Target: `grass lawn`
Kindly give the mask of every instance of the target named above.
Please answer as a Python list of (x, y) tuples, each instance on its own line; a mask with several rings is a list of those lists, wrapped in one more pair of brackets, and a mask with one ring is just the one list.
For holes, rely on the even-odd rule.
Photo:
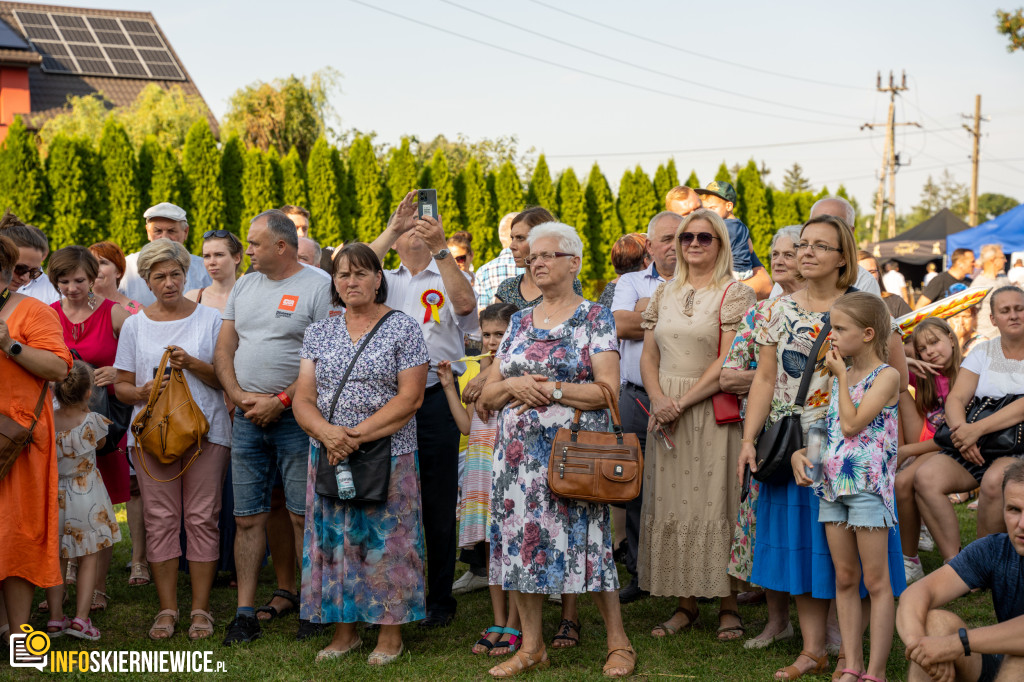
[[(54, 641), (53, 650), (143, 650), (154, 649), (212, 651), (212, 661), (223, 661), (228, 668), (218, 678), (228, 680), (490, 680), (487, 670), (497, 659), (471, 655), (470, 647), (491, 622), (489, 599), (485, 590), (459, 597), (459, 612), (452, 627), (427, 633), (408, 625), (404, 633), (407, 650), (401, 661), (382, 669), (371, 668), (364, 663), (376, 640), (374, 633), (363, 633), (364, 647), (344, 660), (320, 664), (312, 662), (317, 651), (326, 644), (327, 638), (300, 643), (293, 641), (298, 619), (292, 615), (265, 626), (263, 638), (250, 645), (228, 649), (220, 645), (224, 627), (235, 611), (235, 593), (224, 581), (213, 588), (212, 611), (217, 620), (215, 637), (193, 645), (186, 636), (189, 606), (188, 582), (183, 574), (179, 582), (179, 605), (184, 625), (169, 642), (155, 643), (145, 636), (158, 607), (155, 587), (128, 588), (125, 566), (130, 554), (127, 541), (116, 546), (109, 584), (110, 607), (93, 620), (102, 632), (102, 640), (93, 643), (66, 637)], [(717, 604), (701, 604), (700, 627), (660, 640), (648, 635), (652, 626), (668, 618), (674, 607), (674, 599), (648, 598), (623, 607), (623, 618), (639, 658), (635, 679), (664, 680), (770, 680), (774, 671), (792, 662), (801, 649), (799, 636), (756, 652), (742, 649), (742, 641), (721, 644), (715, 637)], [(581, 598), (582, 646), (557, 652), (548, 648), (553, 667), (527, 677), (533, 680), (600, 680), (605, 650), (605, 634), (600, 617), (591, 600)], [(981, 593), (961, 599), (951, 607), (972, 625), (993, 623), (990, 593)], [(889, 680), (905, 679), (903, 644), (896, 637), (887, 667)], [(764, 605), (741, 609), (750, 636), (757, 634), (767, 618)], [(37, 679), (40, 673), (32, 669), (12, 670), (6, 662), (0, 663), (0, 679), (24, 680)], [(964, 544), (975, 538), (974, 513), (958, 504)], [(546, 636), (550, 638), (559, 619), (558, 606), (549, 602), (545, 607)], [(273, 589), (272, 569), (264, 569), (257, 603), (265, 603)], [(935, 552), (922, 555), (927, 571), (935, 570), (941, 563)], [(191, 680), (206, 677), (203, 673), (175, 675), (152, 675), (162, 679)], [(96, 674), (61, 674), (60, 679), (99, 679)], [(33, 611), (32, 625), (42, 631), (47, 618)], [(127, 537), (127, 526), (122, 522), (122, 533)], [(40, 589), (34, 603), (44, 598)], [(796, 608), (790, 608), (796, 626)]]

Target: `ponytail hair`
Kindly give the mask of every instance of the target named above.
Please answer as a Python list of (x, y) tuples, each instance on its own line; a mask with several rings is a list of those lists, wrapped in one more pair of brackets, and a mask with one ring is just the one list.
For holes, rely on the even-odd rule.
[(81, 404), (90, 397), (93, 385), (91, 368), (86, 363), (80, 360), (75, 360), (68, 374), (64, 380), (54, 383), (53, 388), (54, 396), (61, 407), (67, 407)]

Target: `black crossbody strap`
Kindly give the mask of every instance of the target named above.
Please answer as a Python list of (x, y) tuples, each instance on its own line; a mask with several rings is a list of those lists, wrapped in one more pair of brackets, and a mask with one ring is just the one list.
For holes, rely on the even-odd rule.
[(378, 321), (371, 331), (365, 335), (360, 345), (353, 356), (333, 396), (327, 420), (329, 424), (333, 418), (338, 400), (350, 374), (358, 358), (369, 342), (386, 320), (397, 311), (393, 310), (389, 310)]

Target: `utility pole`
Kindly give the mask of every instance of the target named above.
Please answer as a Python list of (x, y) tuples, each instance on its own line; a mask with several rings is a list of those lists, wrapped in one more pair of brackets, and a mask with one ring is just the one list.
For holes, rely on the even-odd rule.
[[(978, 183), (980, 132), (980, 126), (983, 119), (981, 115), (981, 95), (977, 94), (975, 101), (975, 111), (973, 117), (965, 114), (961, 116), (969, 121), (972, 117), (974, 123), (973, 128), (965, 124), (963, 126), (973, 138), (972, 167), (972, 177), (969, 210), (969, 223), (972, 227), (978, 224)], [(988, 120), (987, 116), (984, 120)]]
[[(907, 122), (895, 123), (895, 98), (898, 93), (908, 90), (905, 72), (902, 73), (901, 83), (897, 84), (893, 74), (890, 70), (888, 87), (883, 87), (881, 72), (877, 73), (876, 90), (890, 95), (888, 114), (886, 122), (886, 140), (876, 202), (876, 208), (874, 224), (872, 231), (872, 242), (880, 241), (881, 228), (883, 211), (888, 208), (887, 238), (895, 238), (896, 226), (895, 195), (895, 175), (898, 167), (902, 165), (895, 150), (895, 127), (911, 125), (921, 127), (918, 122)], [(861, 130), (866, 128), (873, 129), (881, 124), (867, 123), (861, 126)], [(888, 198), (886, 199), (884, 190), (886, 178), (889, 185)]]

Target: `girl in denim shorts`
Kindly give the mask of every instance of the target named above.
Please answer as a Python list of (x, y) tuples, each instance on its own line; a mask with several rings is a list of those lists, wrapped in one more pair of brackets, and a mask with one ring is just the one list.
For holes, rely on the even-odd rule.
[[(837, 299), (830, 311), (832, 330), (825, 362), (834, 377), (827, 416), (827, 438), (822, 480), (814, 489), (820, 500), (819, 521), (826, 524), (826, 534), (836, 574), (836, 602), (842, 642), (855, 644), (844, 647), (847, 661), (839, 682), (882, 681), (893, 636), (895, 608), (887, 561), (888, 528), (896, 524), (894, 489), (897, 455), (899, 372), (886, 364), (891, 321), (887, 307), (877, 295), (854, 291)], [(870, 619), (871, 639), (869, 666), (865, 669), (861, 646), (862, 618), (859, 586), (863, 569), (863, 580), (871, 599)], [(812, 465), (802, 450), (794, 454), (794, 472), (800, 485), (811, 485), (803, 467)]]

